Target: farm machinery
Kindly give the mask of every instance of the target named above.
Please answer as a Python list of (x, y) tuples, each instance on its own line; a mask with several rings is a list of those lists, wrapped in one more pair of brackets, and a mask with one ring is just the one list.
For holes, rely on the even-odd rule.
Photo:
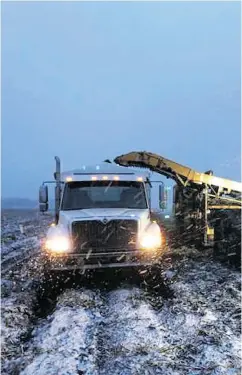
[[(204, 173), (198, 172), (186, 166), (174, 162), (159, 155), (148, 152), (132, 152), (127, 154), (119, 156), (114, 160), (117, 164), (128, 167), (134, 167), (145, 168), (174, 180), (175, 184), (173, 190), (173, 214), (172, 221), (174, 237), (173, 243), (177, 246), (181, 244), (192, 244), (200, 249), (206, 247), (213, 247), (214, 255), (222, 260), (230, 260), (239, 264), (241, 259), (241, 203), (242, 183), (214, 176), (211, 170)], [(164, 203), (164, 191), (160, 200), (160, 208)]]

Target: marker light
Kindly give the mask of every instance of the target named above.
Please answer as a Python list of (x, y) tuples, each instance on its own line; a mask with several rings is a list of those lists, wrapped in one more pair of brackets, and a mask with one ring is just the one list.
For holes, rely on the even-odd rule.
[(143, 180), (143, 178), (142, 177), (138, 177), (137, 180), (137, 181), (142, 182)]
[(116, 181), (118, 181), (120, 179), (119, 176), (114, 176), (113, 180), (114, 179)]
[(97, 179), (97, 177), (96, 176), (92, 176), (91, 179), (92, 181), (96, 181)]
[(66, 177), (66, 181), (69, 182), (73, 181), (72, 177), (70, 176), (68, 177)]
[(70, 241), (67, 237), (63, 236), (58, 236), (60, 237), (55, 237), (51, 239), (46, 240), (45, 244), (45, 248), (50, 251), (56, 253), (64, 253), (70, 250), (71, 245)]
[(103, 175), (102, 180), (108, 180), (108, 176), (104, 176)]

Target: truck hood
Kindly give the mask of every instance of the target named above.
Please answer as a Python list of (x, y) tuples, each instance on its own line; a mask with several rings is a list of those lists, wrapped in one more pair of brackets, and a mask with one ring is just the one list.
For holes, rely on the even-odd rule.
[(141, 219), (148, 219), (149, 215), (149, 209), (138, 209), (116, 208), (96, 208), (94, 209), (71, 210), (69, 211), (60, 211), (59, 221), (61, 225), (62, 224), (70, 223), (74, 221), (81, 220), (89, 219), (98, 220), (104, 218), (110, 219), (115, 217), (116, 218), (133, 218), (137, 220)]

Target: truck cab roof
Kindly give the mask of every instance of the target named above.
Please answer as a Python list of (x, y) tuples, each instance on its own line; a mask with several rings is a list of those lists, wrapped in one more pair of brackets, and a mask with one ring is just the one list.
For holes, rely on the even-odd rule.
[(124, 167), (115, 164), (109, 163), (102, 163), (95, 165), (88, 165), (90, 166), (83, 165), (81, 168), (62, 172), (61, 175), (61, 181), (66, 182), (76, 181), (91, 180), (121, 180), (137, 181), (137, 180), (141, 181), (145, 181), (149, 178), (150, 174), (148, 171), (141, 171), (136, 169)]

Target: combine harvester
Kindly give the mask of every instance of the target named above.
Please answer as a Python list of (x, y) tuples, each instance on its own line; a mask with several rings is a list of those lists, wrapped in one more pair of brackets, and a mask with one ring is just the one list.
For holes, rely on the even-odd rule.
[[(174, 238), (176, 246), (180, 244), (194, 244), (198, 248), (213, 246), (214, 250), (214, 255), (222, 260), (228, 260), (239, 265), (241, 260), (241, 203), (242, 183), (214, 176), (212, 171), (208, 171), (204, 173), (200, 173), (190, 168), (174, 162), (156, 154), (148, 152), (133, 152), (116, 157), (114, 162), (123, 166), (145, 168), (157, 173), (173, 179), (175, 183), (173, 194), (173, 214)], [(160, 185), (160, 189), (165, 188)]]

